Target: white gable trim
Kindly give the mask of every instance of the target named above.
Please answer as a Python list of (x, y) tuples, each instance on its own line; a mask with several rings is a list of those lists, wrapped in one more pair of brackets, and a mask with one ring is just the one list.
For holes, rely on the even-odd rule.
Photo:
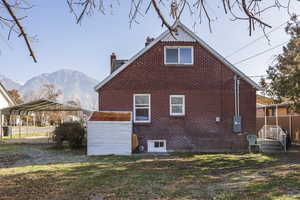
[(99, 84), (95, 86), (95, 89), (96, 91), (109, 81), (119, 73), (125, 69), (125, 68), (131, 64), (138, 58), (151, 48), (163, 38), (168, 34), (168, 30), (164, 32), (158, 37), (148, 45), (145, 47), (140, 51), (136, 54), (129, 60), (121, 66), (111, 74), (102, 81)]
[[(234, 72), (237, 74), (255, 88), (260, 90), (260, 87), (252, 80), (222, 56), (196, 35), (196, 34), (191, 31), (184, 25), (180, 22), (178, 21), (176, 25), (174, 26), (179, 27), (193, 38), (200, 44), (204, 47), (211, 53), (218, 58), (221, 62), (227, 66)], [(169, 29), (164, 32), (153, 41), (151, 43), (136, 54), (133, 57), (120, 67), (107, 77), (97, 85), (96, 84), (95, 89), (96, 91), (113, 78), (131, 64), (138, 58), (160, 41), (168, 36), (169, 32)]]
[(169, 32), (164, 38), (163, 37), (161, 41), (164, 42), (196, 42), (196, 39), (189, 34), (180, 27), (177, 28), (177, 33), (173, 34), (175, 36), (173, 37)]
[(1, 93), (8, 102), (10, 106), (13, 106), (17, 104), (15, 102), (9, 94), (7, 90), (5, 88), (1, 82), (0, 85), (0, 91)]
[(179, 27), (180, 25), (183, 29), (184, 30), (197, 40), (197, 42), (201, 44), (204, 47), (211, 53), (215, 56), (224, 64), (230, 68), (230, 69), (241, 77), (256, 89), (260, 89), (260, 86), (251, 79), (241, 71), (232, 64), (216, 51), (212, 48), (206, 43), (201, 39), (194, 33), (187, 28), (186, 26), (179, 22)]

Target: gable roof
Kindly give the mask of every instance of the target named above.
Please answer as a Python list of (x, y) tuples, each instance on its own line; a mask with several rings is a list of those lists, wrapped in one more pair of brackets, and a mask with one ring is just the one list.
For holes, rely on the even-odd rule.
[[(183, 24), (179, 21), (174, 25), (174, 26), (181, 29), (188, 35), (193, 39), (195, 40), (201, 45), (205, 48), (217, 58), (224, 64), (228, 67), (235, 73), (238, 75), (255, 88), (258, 89), (260, 88), (257, 83), (256, 83), (247, 76), (227, 60), (201, 39), (199, 37)], [(145, 47), (141, 50), (125, 63), (120, 67), (112, 73), (97, 85), (96, 84), (95, 89), (96, 91), (113, 78), (131, 64), (138, 58), (150, 49), (156, 44), (160, 41), (169, 38), (170, 34), (169, 30), (166, 30), (147, 46)]]
[(7, 101), (8, 102), (10, 106), (12, 106), (16, 105), (16, 103), (12, 97), (10, 95), (6, 89), (0, 81), (0, 92)]

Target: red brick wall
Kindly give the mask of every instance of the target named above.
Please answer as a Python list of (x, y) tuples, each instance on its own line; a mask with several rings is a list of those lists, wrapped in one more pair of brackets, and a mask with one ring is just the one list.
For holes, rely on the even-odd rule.
[[(133, 111), (133, 94), (146, 93), (151, 93), (151, 123), (147, 124), (134, 124), (134, 132), (138, 134), (141, 143), (147, 148), (146, 140), (159, 139), (165, 139), (167, 143), (167, 150), (220, 151), (235, 151), (247, 148), (245, 134), (239, 135), (232, 132), (232, 124), (234, 113), (234, 73), (205, 49), (197, 43), (185, 42), (161, 42), (152, 47), (152, 48), (101, 88), (99, 90), (99, 109), (106, 111)], [(242, 117), (243, 133), (255, 133), (256, 129), (256, 90), (249, 84), (241, 79), (240, 94), (240, 112)], [(164, 66), (164, 45), (177, 45), (194, 46), (194, 66)], [(184, 94), (186, 103), (186, 115), (183, 117), (171, 117), (169, 114), (169, 95), (173, 94)], [(221, 122), (216, 122), (216, 117), (221, 117)]]

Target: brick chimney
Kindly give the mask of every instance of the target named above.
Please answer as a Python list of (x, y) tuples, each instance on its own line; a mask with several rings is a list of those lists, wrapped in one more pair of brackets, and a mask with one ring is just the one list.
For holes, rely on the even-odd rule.
[(115, 53), (113, 51), (110, 57), (111, 65), (111, 73), (113, 73), (117, 68), (116, 62), (116, 58), (117, 58)]
[(146, 39), (145, 46), (147, 46), (153, 41), (154, 41), (155, 38), (152, 38), (148, 36)]

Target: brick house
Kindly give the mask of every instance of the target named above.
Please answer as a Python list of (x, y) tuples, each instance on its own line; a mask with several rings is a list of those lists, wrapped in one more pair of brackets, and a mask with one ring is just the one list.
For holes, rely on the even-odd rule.
[(298, 115), (300, 114), (296, 112), (291, 109), (290, 104), (290, 103), (292, 103), (287, 100), (281, 103), (275, 103), (277, 102), (273, 99), (265, 96), (259, 95), (257, 93), (256, 106), (256, 116), (259, 117), (273, 117), (277, 115), (278, 116)]
[(256, 116), (259, 117), (273, 117), (277, 115), (278, 116), (298, 115), (300, 114), (296, 112), (291, 109), (290, 108), (290, 103), (288, 102), (284, 102), (282, 103), (277, 104), (261, 105), (257, 105), (256, 112)]
[(245, 150), (247, 148), (246, 133), (256, 133), (256, 92), (258, 85), (226, 60), (184, 25), (179, 22), (175, 25), (177, 30), (174, 34), (175, 39), (167, 30), (155, 39), (148, 38), (144, 48), (129, 60), (117, 60), (115, 54), (111, 54), (111, 74), (95, 87), (99, 95), (99, 111), (133, 111), (133, 132), (138, 135), (139, 141), (146, 151), (152, 152), (175, 151), (212, 151), (216, 152)]

